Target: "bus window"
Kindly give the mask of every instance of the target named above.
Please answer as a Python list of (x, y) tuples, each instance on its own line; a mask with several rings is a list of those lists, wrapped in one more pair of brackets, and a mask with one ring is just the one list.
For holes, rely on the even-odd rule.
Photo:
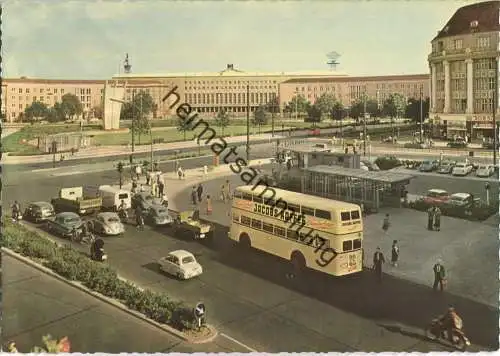
[(282, 237), (285, 237), (285, 229), (280, 227), (275, 226), (274, 231), (275, 235)]
[(300, 213), (300, 207), (299, 205), (291, 204), (287, 204), (287, 209), (293, 211), (298, 214)]
[(239, 222), (239, 215), (237, 214), (233, 214), (233, 221), (235, 222)]
[(344, 252), (349, 251), (351, 251), (353, 248), (353, 244), (352, 240), (347, 240), (349, 241), (344, 241), (343, 244), (343, 250)]
[(299, 235), (297, 231), (293, 229), (288, 229), (287, 232), (287, 238), (290, 239), (298, 241), (299, 237)]
[(238, 191), (234, 191), (234, 195), (233, 193), (234, 198), (242, 198), (242, 193)]
[(315, 212), (315, 217), (324, 219), (331, 220), (331, 213), (328, 211), (323, 210), (319, 209), (316, 209)]
[(353, 249), (360, 249), (361, 247), (361, 239), (357, 239), (353, 240)]
[(253, 200), (253, 196), (254, 195), (250, 194), (243, 193), (242, 198), (243, 199), (251, 201)]
[(263, 224), (263, 230), (266, 232), (273, 234), (273, 226), (272, 224), (264, 223)]
[(351, 211), (351, 219), (356, 220), (360, 219), (360, 214), (358, 210), (353, 210), (355, 211)]
[(312, 216), (314, 216), (314, 209), (308, 207), (302, 206), (302, 211), (301, 209), (302, 214)]
[(251, 227), (253, 228), (260, 229), (258, 230), (262, 229), (262, 222), (261, 220), (253, 219), (252, 219), (251, 223)]
[(254, 194), (253, 199), (254, 202), (262, 204), (263, 200), (262, 198), (256, 195), (255, 196)]
[(348, 212), (341, 212), (341, 220), (344, 221), (349, 221), (350, 219), (350, 213)]
[(241, 223), (244, 225), (250, 226), (251, 224), (251, 220), (250, 218), (245, 216), (241, 216)]
[(264, 199), (264, 204), (271, 206), (273, 206), (274, 207), (276, 203), (276, 201), (272, 199), (268, 199), (264, 198), (263, 201)]

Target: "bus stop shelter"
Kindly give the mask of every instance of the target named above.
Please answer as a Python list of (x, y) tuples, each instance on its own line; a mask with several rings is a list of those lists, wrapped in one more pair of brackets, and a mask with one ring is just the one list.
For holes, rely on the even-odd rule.
[(303, 170), (303, 175), (301, 179), (301, 191), (306, 194), (321, 196), (326, 198), (350, 202), (363, 205), (365, 209), (372, 211), (377, 211), (382, 207), (401, 207), (403, 193), (410, 181), (414, 176), (408, 174), (385, 171), (366, 171), (358, 169), (346, 168), (338, 166), (332, 166), (320, 165)]

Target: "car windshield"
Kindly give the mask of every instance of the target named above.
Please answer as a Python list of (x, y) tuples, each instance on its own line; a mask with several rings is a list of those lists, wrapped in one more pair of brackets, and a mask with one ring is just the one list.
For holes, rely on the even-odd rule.
[(460, 202), (464, 202), (465, 198), (459, 197), (452, 197), (451, 200), (452, 201), (462, 203)]
[(488, 166), (482, 165), (477, 168), (483, 170), (488, 169)]
[(166, 209), (157, 209), (156, 212), (157, 215), (167, 215), (167, 213), (168, 213)]
[(184, 257), (182, 260), (182, 263), (185, 264), (191, 263), (195, 262), (195, 261), (194, 257), (190, 256), (186, 256), (188, 257)]
[(118, 222), (120, 221), (119, 218), (118, 218), (114, 216), (113, 217), (109, 217), (107, 220), (107, 222), (112, 223)]
[(423, 162), (424, 165), (428, 165), (432, 164), (432, 161), (426, 161), (428, 160), (424, 161)]
[(67, 224), (76, 224), (80, 222), (80, 218), (78, 217), (68, 217), (64, 218), (64, 223)]
[(445, 162), (447, 161), (443, 162), (442, 162), (441, 166), (445, 166), (443, 167), (451, 165), (451, 162)]
[(465, 168), (465, 164), (463, 163), (459, 163), (454, 167), (461, 168)]
[(440, 197), (447, 196), (447, 193), (445, 192), (436, 192), (430, 191), (429, 193), (428, 191), (428, 196), (431, 197)]

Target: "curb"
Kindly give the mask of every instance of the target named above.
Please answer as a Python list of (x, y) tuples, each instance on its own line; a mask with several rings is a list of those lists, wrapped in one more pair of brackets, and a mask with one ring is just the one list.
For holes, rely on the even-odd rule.
[[(120, 302), (105, 296), (86, 287), (80, 282), (69, 280), (59, 275), (50, 269), (32, 260), (5, 247), (2, 247), (1, 250), (10, 256), (44, 273), (61, 281), (70, 286), (78, 289), (83, 292), (104, 302), (118, 309), (147, 323), (184, 341), (194, 344), (199, 344), (208, 343), (214, 340), (218, 335), (218, 330), (213, 326), (208, 324), (207, 327), (210, 332), (210, 336), (203, 338), (192, 338), (179, 331), (174, 328), (164, 324), (161, 324), (153, 320), (148, 318), (141, 313), (137, 311), (130, 309)], [(118, 276), (120, 280), (131, 283), (137, 288), (144, 291), (144, 288), (138, 286), (134, 283)], [(45, 236), (41, 236), (55, 242), (59, 247), (64, 245)], [(29, 229), (25, 224), (21, 225)]]

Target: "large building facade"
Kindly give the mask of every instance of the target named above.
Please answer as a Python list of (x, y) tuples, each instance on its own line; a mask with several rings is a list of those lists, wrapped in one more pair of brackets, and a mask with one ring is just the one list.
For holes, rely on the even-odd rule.
[(280, 86), (280, 104), (282, 108), (296, 95), (302, 95), (309, 101), (314, 103), (317, 98), (325, 93), (331, 93), (342, 103), (344, 107), (349, 107), (352, 103), (365, 97), (375, 100), (381, 105), (392, 94), (400, 94), (408, 99), (413, 98), (418, 99), (421, 97), (424, 99), (430, 96), (429, 74), (418, 74), (416, 75), (374, 76), (362, 77), (338, 77), (316, 78), (305, 78), (291, 79), (283, 82)]
[(487, 1), (459, 8), (456, 12), (432, 41), (432, 51), (428, 57), (431, 75), (431, 101), (430, 118), (440, 133), (448, 136), (493, 137), (493, 109), (498, 113), (498, 86), (498, 68), (500, 21), (500, 1)]

